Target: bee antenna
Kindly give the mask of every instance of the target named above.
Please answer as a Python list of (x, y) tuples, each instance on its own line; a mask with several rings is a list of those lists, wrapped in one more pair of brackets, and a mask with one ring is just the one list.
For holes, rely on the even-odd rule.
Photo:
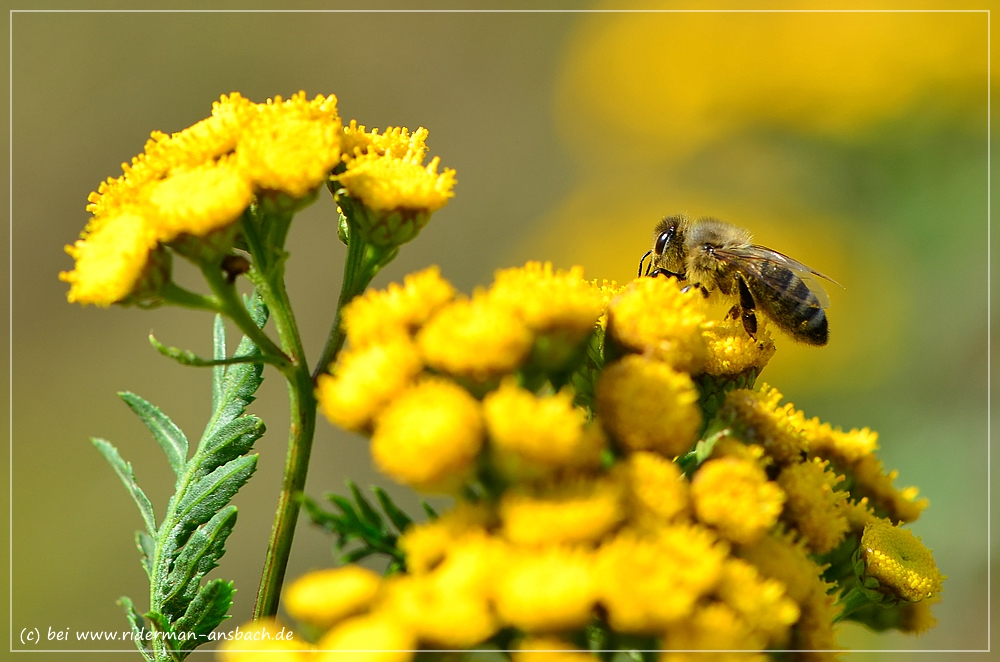
[[(638, 277), (643, 276), (643, 264), (647, 257), (651, 256), (652, 250), (651, 249), (645, 253), (640, 260), (638, 272)], [(650, 260), (650, 267), (652, 263)], [(648, 274), (648, 267), (647, 272)]]

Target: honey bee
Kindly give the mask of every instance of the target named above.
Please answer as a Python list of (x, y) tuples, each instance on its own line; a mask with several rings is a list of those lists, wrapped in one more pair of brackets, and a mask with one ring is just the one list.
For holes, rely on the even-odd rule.
[[(692, 221), (682, 214), (664, 218), (656, 227), (652, 248), (640, 260), (639, 275), (674, 277), (689, 284), (683, 289), (698, 288), (706, 298), (715, 290), (728, 297), (735, 297), (737, 301), (728, 312), (733, 319), (741, 319), (745, 330), (751, 338), (756, 338), (757, 324), (756, 311), (761, 311), (779, 327), (800, 341), (817, 346), (825, 345), (828, 340), (828, 322), (824, 309), (829, 306), (829, 298), (817, 278), (837, 283), (823, 274), (779, 252), (752, 243), (752, 236), (749, 231), (713, 218), (699, 218)], [(647, 257), (651, 258), (643, 274), (643, 267)]]

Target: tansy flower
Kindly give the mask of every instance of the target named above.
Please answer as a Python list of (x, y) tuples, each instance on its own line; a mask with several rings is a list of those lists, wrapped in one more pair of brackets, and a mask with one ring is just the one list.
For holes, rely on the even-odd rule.
[(482, 402), (494, 460), (500, 470), (512, 478), (531, 478), (550, 474), (562, 468), (596, 468), (600, 463), (600, 453), (606, 443), (598, 426), (587, 425), (587, 412), (573, 405), (573, 394), (565, 390), (550, 396), (539, 397), (517, 385), (515, 380), (508, 378), (502, 382), (499, 389), (488, 394)]
[(366, 610), (372, 603), (380, 587), (381, 579), (379, 575), (358, 565), (349, 565), (341, 567), (311, 572), (295, 580), (285, 592), (283, 604), (289, 615), (301, 622), (305, 622), (326, 629), (338, 621)]
[(321, 662), (341, 662), (347, 658), (355, 662), (407, 662), (413, 658), (413, 650), (417, 644), (415, 636), (395, 619), (388, 615), (380, 613), (355, 617), (342, 622), (324, 635), (317, 644), (317, 649), (323, 652), (316, 658)]
[(418, 575), (398, 575), (386, 580), (384, 596), (377, 607), (378, 612), (390, 615), (415, 634), (418, 640), (431, 646), (451, 648), (471, 646), (489, 637), (498, 629), (499, 625), (489, 605), (489, 591), (503, 550), (497, 543), (484, 537), (467, 538), (450, 551), (446, 559), (429, 573)]
[(561, 639), (551, 636), (535, 636), (522, 639), (518, 645), (518, 649), (511, 654), (513, 662), (594, 662), (595, 656), (589, 652), (581, 650)]
[(705, 373), (715, 376), (736, 375), (752, 369), (758, 374), (766, 365), (775, 352), (775, 346), (770, 334), (766, 327), (766, 320), (761, 317), (756, 335), (756, 340), (749, 337), (743, 327), (742, 322), (727, 316), (724, 320), (706, 322), (703, 333), (706, 343), (706, 360), (703, 368)]
[(629, 355), (603, 369), (596, 387), (596, 408), (605, 426), (618, 442), (630, 450), (654, 450), (670, 457), (683, 453), (694, 443), (701, 421), (700, 411), (697, 406), (697, 392), (689, 376), (674, 370), (668, 364), (637, 355)]
[(249, 114), (235, 150), (238, 165), (258, 189), (283, 192), (294, 198), (302, 198), (323, 183), (340, 158), (341, 121), (337, 112), (337, 97), (319, 95), (310, 102), (301, 91), (284, 101), (278, 96), (254, 107), (257, 112)]
[(629, 493), (629, 501), (635, 519), (655, 524), (670, 521), (686, 511), (688, 506), (688, 482), (683, 479), (679, 466), (656, 453), (640, 451), (630, 454), (626, 460), (626, 483)]
[(341, 310), (342, 326), (346, 332), (348, 344), (356, 348), (383, 341), (401, 334), (405, 335), (413, 332), (443, 306), (455, 297), (455, 288), (441, 276), (438, 266), (432, 266), (405, 276), (402, 284), (390, 283), (385, 290), (368, 290), (354, 299)]
[(720, 598), (746, 622), (756, 634), (762, 635), (763, 645), (781, 646), (785, 643), (790, 626), (798, 620), (800, 613), (798, 605), (787, 594), (783, 583), (775, 579), (763, 577), (753, 565), (740, 559), (730, 558), (725, 563), (717, 592)]
[(727, 551), (709, 531), (693, 526), (666, 526), (651, 535), (640, 535), (626, 529), (598, 549), (596, 574), (600, 601), (606, 608), (610, 625), (618, 632), (658, 632), (679, 619), (690, 616), (695, 604), (718, 580)]
[(349, 430), (364, 430), (370, 427), (375, 416), (398, 394), (411, 384), (424, 367), (414, 342), (405, 336), (398, 336), (379, 344), (373, 344), (356, 349), (352, 346), (339, 355), (333, 375), (321, 374), (317, 381), (316, 397), (327, 417), (333, 422)]
[(794, 629), (788, 647), (803, 650), (832, 650), (838, 648), (833, 623), (840, 610), (839, 606), (835, 605), (835, 595), (831, 593), (832, 586), (822, 579), (823, 568), (814, 562), (802, 544), (792, 541), (789, 535), (769, 535), (761, 538), (753, 544), (739, 547), (739, 556), (753, 564), (762, 575), (776, 579), (784, 585), (789, 596), (798, 604), (801, 613)]
[(783, 396), (775, 389), (764, 384), (757, 390), (737, 389), (729, 393), (718, 416), (731, 427), (735, 435), (748, 443), (756, 443), (764, 447), (770, 457), (778, 463), (783, 464), (800, 461), (803, 451), (809, 450), (801, 429), (802, 415), (789, 403), (778, 407)]
[(358, 125), (356, 120), (352, 120), (344, 128), (342, 143), (343, 161), (349, 162), (363, 154), (369, 153), (396, 158), (404, 158), (408, 153), (421, 160), (426, 156), (427, 150), (425, 142), (428, 135), (427, 129), (420, 127), (411, 134), (406, 127), (388, 127), (380, 135), (378, 127), (367, 133), (365, 125)]
[(776, 481), (786, 495), (786, 500), (783, 519), (793, 526), (804, 538), (808, 547), (815, 553), (824, 554), (834, 549), (843, 539), (849, 528), (847, 512), (847, 493), (835, 489), (836, 485), (843, 481), (843, 476), (838, 476), (828, 468), (828, 462), (815, 458), (811, 461), (789, 465), (782, 470)]
[(437, 566), (459, 542), (467, 538), (483, 538), (486, 534), (486, 528), (494, 524), (495, 516), (492, 511), (481, 505), (460, 501), (452, 511), (442, 514), (439, 518), (410, 526), (404, 531), (397, 544), (404, 553), (406, 558), (407, 571), (414, 574), (426, 573)]
[(452, 382), (436, 378), (429, 378), (406, 391), (393, 400), (377, 418), (371, 444), (373, 460), (380, 470), (396, 480), (420, 489), (449, 491), (459, 486), (472, 468), (473, 461), (482, 446), (484, 429), (479, 403), (466, 391)]
[[(157, 283), (165, 282), (169, 276), (169, 256), (156, 254), (155, 249), (157, 243), (154, 231), (137, 211), (124, 211), (105, 218), (98, 228), (65, 249), (76, 261), (74, 271), (60, 273), (60, 279), (71, 284), (67, 297), (70, 303), (93, 304), (103, 307), (125, 300), (138, 290), (155, 290)], [(143, 281), (148, 281), (147, 287), (143, 287)]]
[(95, 216), (94, 222), (139, 200), (146, 185), (163, 178), (172, 170), (196, 167), (216, 160), (234, 150), (243, 124), (255, 105), (235, 92), (213, 103), (212, 116), (176, 133), (169, 135), (155, 130), (145, 145), (143, 153), (133, 158), (130, 163), (122, 164), (123, 174), (117, 178), (109, 178), (88, 196), (87, 211)]
[(240, 627), (242, 637), (225, 640), (219, 648), (219, 659), (223, 662), (254, 662), (265, 659), (269, 662), (303, 662), (314, 659), (311, 653), (312, 646), (298, 639), (285, 638), (289, 633), (288, 629), (278, 625), (272, 620), (266, 619)]
[(180, 235), (187, 234), (201, 237), (230, 225), (239, 218), (252, 201), (253, 191), (250, 181), (244, 177), (231, 159), (224, 159), (192, 167), (175, 169), (169, 176), (150, 185), (148, 196), (150, 219), (155, 225), (158, 241), (170, 242)]
[(675, 280), (663, 278), (638, 278), (608, 304), (608, 338), (628, 351), (651, 353), (680, 371), (692, 373), (700, 372), (706, 357), (706, 348), (701, 329), (704, 317), (696, 297), (700, 297), (696, 290), (682, 293)]
[(418, 345), (427, 364), (438, 370), (477, 381), (483, 381), (514, 370), (527, 356), (534, 338), (523, 320), (507, 307), (496, 303), (481, 292), (477, 292), (471, 299), (461, 298), (446, 306), (430, 319), (417, 336)]
[[(711, 603), (696, 609), (689, 617), (670, 626), (664, 639), (664, 647), (667, 652), (671, 649), (690, 650), (718, 650), (759, 651), (765, 646), (765, 640), (759, 633), (755, 633), (747, 623), (729, 606), (719, 603)], [(665, 652), (661, 659), (665, 661), (676, 662), (683, 660), (697, 660), (702, 658), (688, 653), (679, 653)], [(751, 655), (747, 653), (737, 653), (731, 658), (725, 656), (721, 659), (729, 659), (752, 662), (765, 662), (769, 659), (764, 655)], [(708, 659), (713, 659), (710, 653)]]
[(879, 600), (892, 599), (915, 602), (933, 597), (941, 591), (944, 576), (939, 572), (930, 552), (911, 531), (883, 522), (875, 522), (865, 528), (857, 555), (858, 562), (857, 573), (865, 592), (871, 599), (877, 595)]
[(584, 626), (589, 621), (596, 601), (594, 554), (579, 548), (556, 546), (534, 550), (514, 549), (500, 568), (495, 587), (496, 611), (504, 622), (525, 631), (534, 632), (570, 629)]
[(618, 480), (610, 477), (596, 479), (562, 483), (554, 489), (545, 490), (537, 496), (519, 491), (509, 490), (503, 494), (499, 507), (503, 535), (514, 544), (531, 545), (595, 542), (623, 521), (625, 517), (622, 486)]
[(412, 239), (428, 222), (430, 215), (445, 205), (454, 194), (455, 170), (446, 168), (438, 174), (439, 157), (434, 157), (426, 166), (422, 165), (427, 152), (424, 143), (427, 132), (421, 128), (409, 137), (402, 130), (394, 135), (392, 131), (380, 137), (375, 129), (370, 136), (364, 137), (363, 128), (352, 124), (352, 130), (345, 134), (345, 143), (352, 151), (345, 153), (346, 170), (335, 177), (348, 194), (349, 199), (337, 198), (347, 215), (354, 217), (365, 240), (379, 246), (399, 245)]
[(577, 341), (593, 329), (602, 310), (601, 296), (584, 280), (582, 267), (574, 267), (568, 271), (554, 270), (551, 263), (528, 262), (524, 267), (498, 270), (489, 292), (489, 297), (512, 308), (535, 333), (563, 333), (571, 343)]
[(695, 513), (700, 521), (716, 528), (723, 537), (738, 543), (752, 543), (775, 524), (781, 512), (785, 497), (780, 487), (768, 480), (763, 470), (755, 463), (734, 458), (723, 458), (706, 461), (697, 471), (691, 485), (691, 490)]

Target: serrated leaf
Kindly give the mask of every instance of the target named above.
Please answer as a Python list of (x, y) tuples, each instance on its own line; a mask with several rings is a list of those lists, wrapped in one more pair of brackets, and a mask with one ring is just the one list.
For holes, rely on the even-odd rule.
[(148, 532), (152, 535), (156, 534), (156, 523), (152, 505), (135, 480), (131, 464), (124, 461), (114, 446), (105, 440), (92, 437), (91, 442), (110, 464), (132, 496), (138, 507), (145, 523)]
[(227, 613), (232, 604), (232, 597), (235, 592), (232, 581), (216, 579), (207, 583), (198, 593), (188, 606), (184, 615), (175, 622), (179, 632), (191, 632), (197, 635), (197, 640), (200, 641), (207, 637), (217, 626), (230, 617)]
[(145, 532), (141, 531), (136, 531), (136, 545), (142, 555), (141, 563), (148, 577), (152, 578), (152, 564), (155, 553), (155, 540)]
[(357, 511), (362, 520), (382, 534), (389, 533), (382, 517), (367, 500), (353, 481), (348, 480), (347, 484), (357, 507)]
[(135, 608), (131, 599), (126, 596), (122, 596), (117, 603), (124, 609), (127, 618), (130, 624), (133, 635), (133, 640), (138, 650), (147, 662), (155, 662), (155, 659), (143, 643), (146, 639), (145, 634), (148, 630), (146, 627), (144, 619)]
[(266, 427), (260, 419), (252, 415), (244, 415), (218, 427), (206, 438), (201, 442), (198, 454), (198, 466), (195, 476), (203, 475), (248, 452), (256, 441), (265, 433)]
[(258, 456), (254, 454), (237, 458), (218, 468), (191, 484), (178, 504), (174, 516), (176, 523), (170, 535), (175, 550), (185, 543), (189, 535), (195, 528), (208, 521), (224, 507), (255, 471)]
[(381, 507), (395, 527), (401, 533), (408, 527), (413, 524), (413, 520), (392, 501), (391, 497), (381, 488), (373, 485), (372, 489), (376, 496)]
[(117, 395), (137, 414), (153, 435), (154, 438), (163, 450), (173, 470), (178, 477), (182, 474), (187, 461), (188, 449), (188, 440), (182, 431), (158, 408), (136, 394), (129, 392), (121, 392)]
[(175, 616), (184, 612), (198, 591), (201, 578), (217, 566), (217, 560), (225, 554), (224, 543), (236, 524), (237, 508), (231, 505), (222, 509), (205, 524), (195, 530), (177, 555), (172, 569), (161, 588), (167, 592), (161, 596), (160, 604), (166, 615)]

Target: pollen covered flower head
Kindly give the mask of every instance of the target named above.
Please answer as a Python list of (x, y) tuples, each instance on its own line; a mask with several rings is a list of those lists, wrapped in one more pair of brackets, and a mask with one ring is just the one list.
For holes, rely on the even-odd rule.
[(752, 543), (777, 522), (786, 498), (784, 493), (775, 483), (768, 480), (766, 474), (756, 463), (734, 458), (721, 458), (708, 461), (701, 466), (692, 481), (691, 488), (695, 513), (700, 521), (716, 528), (723, 537), (738, 543)]
[(245, 120), (236, 149), (237, 164), (258, 190), (282, 192), (294, 198), (301, 198), (321, 185), (340, 158), (341, 121), (337, 111), (337, 98), (333, 95), (319, 95), (311, 101), (307, 100), (304, 92), (300, 91), (284, 101), (279, 95), (263, 104), (256, 104)]
[(931, 553), (912, 532), (881, 520), (866, 527), (858, 551), (858, 574), (864, 588), (869, 591), (907, 602), (916, 602), (933, 597), (941, 591), (944, 576), (940, 573)]
[(706, 322), (703, 333), (706, 343), (706, 360), (704, 366), (704, 372), (710, 375), (736, 375), (752, 369), (758, 374), (767, 364), (776, 351), (775, 345), (768, 329), (766, 318), (759, 318), (756, 339), (752, 339), (746, 334), (741, 321), (728, 316), (724, 319)]
[(697, 392), (689, 376), (675, 370), (668, 364), (637, 355), (628, 355), (604, 369), (597, 384), (596, 395), (596, 408), (604, 424), (615, 439), (628, 450), (654, 450), (668, 457), (676, 456), (688, 450), (694, 443), (702, 417), (697, 406)]
[(439, 174), (440, 157), (435, 157), (426, 165), (422, 165), (428, 151), (425, 142), (428, 132), (421, 128), (411, 134), (404, 128), (391, 128), (380, 136), (376, 128), (369, 133), (352, 121), (343, 134), (345, 170), (334, 177), (347, 193), (348, 199), (338, 198), (338, 202), (347, 214), (356, 220), (356, 230), (361, 232), (365, 240), (377, 246), (400, 245), (413, 239), (426, 224), (433, 213), (443, 207), (454, 194), (455, 170), (446, 168)]
[(554, 269), (551, 263), (528, 262), (524, 267), (498, 270), (488, 296), (512, 308), (534, 332), (563, 332), (572, 339), (578, 339), (593, 329), (603, 309), (601, 295), (584, 280), (582, 267), (574, 267), (568, 271)]
[(399, 481), (424, 490), (447, 492), (461, 485), (465, 476), (472, 468), (474, 460), (483, 442), (484, 430), (480, 404), (466, 391), (452, 382), (437, 378), (428, 378), (407, 390), (393, 400), (377, 418), (371, 444), (372, 456), (379, 469)]
[(574, 544), (598, 541), (622, 523), (625, 518), (623, 486), (617, 478), (607, 477), (602, 479), (568, 481), (555, 489), (543, 490), (538, 495), (525, 491), (508, 490), (502, 497), (498, 510), (502, 523), (502, 532), (505, 538), (518, 545)]
[(677, 370), (692, 373), (702, 372), (706, 357), (706, 344), (701, 332), (705, 317), (697, 297), (702, 296), (695, 290), (682, 292), (680, 287), (673, 279), (657, 278), (640, 278), (635, 280), (620, 294), (610, 301), (608, 308), (608, 337), (628, 351), (652, 353), (655, 357), (668, 363)]
[(346, 566), (311, 572), (299, 578), (287, 588), (284, 598), (284, 607), (293, 618), (325, 629), (347, 617), (363, 612), (373, 603), (380, 586), (380, 577), (376, 573), (356, 565)]

